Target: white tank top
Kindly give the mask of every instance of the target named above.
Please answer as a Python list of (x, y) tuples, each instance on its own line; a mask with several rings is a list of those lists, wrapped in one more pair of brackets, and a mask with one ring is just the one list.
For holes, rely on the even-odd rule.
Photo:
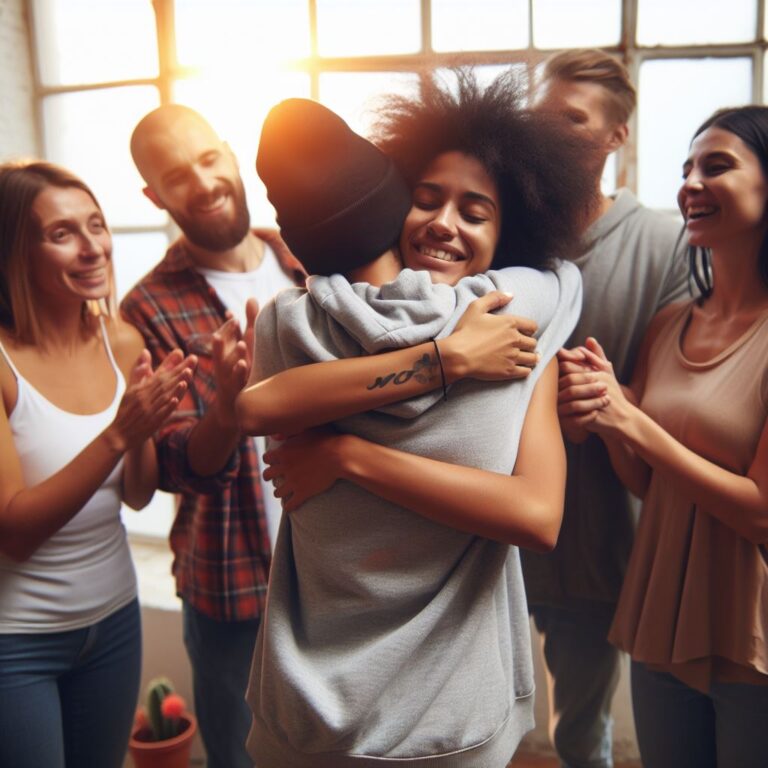
[[(84, 627), (96, 622), (128, 603), (136, 596), (136, 578), (120, 515), (122, 458), (110, 475), (79, 512), (36, 550), (28, 560), (18, 563), (0, 553), (0, 634), (62, 631)], [(73, 459), (112, 422), (126, 387), (124, 378), (115, 362), (102, 319), (101, 328), (106, 351), (117, 381), (113, 401), (104, 411), (87, 415), (73, 414), (52, 404), (21, 375), (0, 343), (0, 350), (17, 379), (18, 397), (9, 421), (26, 485), (33, 486), (53, 475)]]

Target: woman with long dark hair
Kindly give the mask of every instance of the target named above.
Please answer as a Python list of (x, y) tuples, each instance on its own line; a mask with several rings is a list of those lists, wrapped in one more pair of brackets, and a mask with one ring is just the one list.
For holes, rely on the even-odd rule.
[(651, 323), (628, 394), (622, 390), (595, 339), (569, 357), (561, 384), (562, 410), (604, 439), (619, 477), (644, 502), (639, 527), (609, 640), (631, 655), (633, 707), (643, 765), (649, 768), (758, 768), (765, 765), (768, 744), (768, 478), (768, 107), (750, 106), (717, 111), (695, 131), (677, 200), (686, 222), (692, 277), (701, 291), (700, 298), (666, 307)]

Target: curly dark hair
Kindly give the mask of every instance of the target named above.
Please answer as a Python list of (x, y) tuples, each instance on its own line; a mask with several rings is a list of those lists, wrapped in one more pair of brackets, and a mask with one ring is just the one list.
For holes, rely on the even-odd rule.
[(525, 92), (513, 70), (506, 70), (485, 88), (479, 84), (474, 73), (466, 68), (454, 68), (458, 86), (453, 90), (433, 74), (422, 76), (418, 97), (391, 96), (382, 101), (371, 138), (395, 163), (412, 187), (436, 156), (451, 151), (458, 151), (477, 159), (496, 183), (501, 202), (501, 232), (492, 263), (493, 268), (522, 265), (541, 269), (549, 267), (555, 258), (573, 258), (582, 252), (581, 233), (591, 208), (596, 202), (594, 176), (587, 161), (596, 148), (585, 139), (575, 136), (561, 118), (528, 110), (525, 106)]

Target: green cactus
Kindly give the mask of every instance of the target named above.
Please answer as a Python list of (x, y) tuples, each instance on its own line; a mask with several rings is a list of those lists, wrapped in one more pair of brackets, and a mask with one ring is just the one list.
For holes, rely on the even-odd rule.
[(164, 677), (158, 677), (150, 681), (147, 690), (147, 715), (156, 741), (167, 739), (177, 735), (178, 731), (178, 722), (167, 719), (162, 715), (161, 708), (162, 703), (166, 696), (174, 690), (170, 681)]

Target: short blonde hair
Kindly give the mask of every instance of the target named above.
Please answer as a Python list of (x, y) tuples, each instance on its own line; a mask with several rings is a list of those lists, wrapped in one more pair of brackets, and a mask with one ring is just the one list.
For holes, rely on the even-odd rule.
[[(39, 194), (47, 187), (77, 188), (89, 195), (100, 212), (101, 208), (90, 188), (79, 178), (62, 167), (47, 162), (34, 160), (20, 160), (0, 164), (0, 321), (21, 343), (42, 344), (41, 332), (34, 305), (29, 253), (33, 243), (39, 235), (39, 224), (33, 212), (33, 205)], [(84, 304), (83, 311), (113, 313), (114, 307), (114, 283), (111, 277), (110, 297), (94, 306)]]
[(631, 81), (627, 70), (619, 60), (599, 49), (573, 49), (552, 55), (543, 62), (539, 86), (553, 79), (578, 82), (591, 82), (603, 87), (608, 97), (606, 103), (612, 119), (619, 123), (627, 123), (636, 107), (637, 96), (635, 87)]

